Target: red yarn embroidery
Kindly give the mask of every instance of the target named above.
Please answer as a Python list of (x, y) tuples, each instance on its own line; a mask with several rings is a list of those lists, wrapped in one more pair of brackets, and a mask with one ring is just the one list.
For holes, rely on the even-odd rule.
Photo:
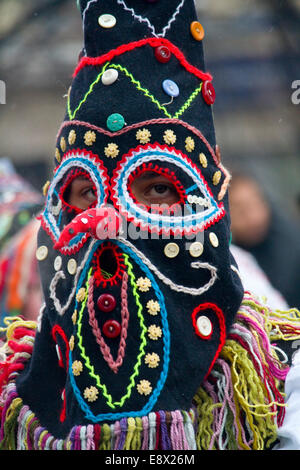
[[(68, 371), (69, 363), (69, 343), (66, 335), (62, 328), (57, 324), (52, 328), (52, 336), (56, 344), (57, 344), (57, 335), (59, 335), (62, 339), (65, 344), (66, 350), (65, 354), (66, 356), (66, 365), (64, 366), (62, 359), (62, 357), (59, 358), (59, 365), (64, 368)], [(64, 422), (66, 418), (66, 397), (65, 388), (62, 392), (63, 400), (63, 406), (60, 415), (60, 422)], [(60, 352), (60, 356), (63, 356), (61, 355), (61, 351), (59, 348)]]
[(74, 72), (73, 77), (75, 78), (82, 69), (87, 66), (98, 66), (106, 62), (110, 62), (114, 57), (119, 56), (125, 53), (144, 46), (149, 45), (153, 48), (160, 46), (167, 46), (170, 51), (178, 60), (185, 69), (189, 72), (194, 75), (198, 78), (204, 81), (210, 81), (214, 78), (208, 73), (205, 73), (199, 69), (189, 63), (186, 59), (183, 53), (172, 43), (168, 40), (163, 38), (147, 38), (141, 40), (122, 45), (101, 56), (93, 58), (94, 57), (83, 57), (80, 61)]
[(128, 178), (128, 183), (127, 188), (128, 192), (135, 203), (142, 206), (146, 210), (153, 210), (151, 206), (139, 203), (134, 194), (131, 187), (136, 178), (147, 172), (151, 172), (162, 175), (168, 179), (174, 186), (177, 192), (179, 199), (180, 200), (167, 208), (157, 209), (158, 212), (162, 214), (176, 214), (176, 206), (179, 204), (184, 204), (187, 198), (185, 190), (183, 186), (177, 178), (174, 171), (173, 173), (168, 167), (163, 168), (156, 164), (155, 165), (151, 162), (147, 164), (145, 163), (140, 166), (141, 167), (136, 168)]
[[(94, 279), (98, 287), (101, 284), (104, 288), (108, 285), (115, 285), (121, 280), (126, 268), (123, 261), (123, 257), (114, 243), (107, 242), (100, 247), (96, 252), (94, 256), (92, 261), (94, 268)], [(101, 257), (105, 251), (111, 251), (114, 257), (114, 260), (116, 264), (115, 273), (103, 273), (103, 268), (100, 261)], [(104, 275), (108, 274), (108, 278)]]
[[(59, 196), (62, 203), (63, 208), (68, 211), (74, 211), (78, 214), (83, 212), (85, 210), (80, 208), (79, 208), (68, 203), (65, 199), (65, 193), (69, 186), (70, 186), (74, 179), (79, 178), (77, 177), (82, 176), (85, 178), (89, 181), (92, 182), (90, 175), (84, 170), (77, 168), (75, 168), (70, 171), (59, 193)], [(95, 192), (96, 197), (95, 201), (88, 207), (90, 208), (94, 207), (96, 206), (97, 198), (97, 193), (95, 185), (93, 184), (94, 185), (90, 188)]]
[(216, 305), (212, 303), (206, 303), (201, 304), (195, 308), (192, 314), (192, 318), (193, 328), (197, 329), (196, 321), (196, 317), (198, 313), (206, 310), (213, 310), (216, 314), (219, 322), (220, 332), (220, 336), (219, 345), (210, 366), (205, 378), (208, 377), (225, 343), (226, 339), (226, 328), (224, 315), (221, 309)]

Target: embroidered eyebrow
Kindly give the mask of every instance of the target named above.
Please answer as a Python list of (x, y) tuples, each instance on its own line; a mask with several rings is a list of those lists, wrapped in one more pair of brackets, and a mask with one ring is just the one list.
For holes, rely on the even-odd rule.
[(161, 176), (160, 174), (155, 172), (148, 171), (139, 175), (137, 179), (148, 180), (154, 178), (159, 178)]

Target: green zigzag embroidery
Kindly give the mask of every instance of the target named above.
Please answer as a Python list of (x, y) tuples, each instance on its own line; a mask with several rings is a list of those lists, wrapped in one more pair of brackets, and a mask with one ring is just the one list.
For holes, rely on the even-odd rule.
[(111, 68), (118, 69), (127, 76), (136, 87), (140, 91), (156, 105), (158, 109), (162, 111), (168, 118), (173, 119), (178, 119), (191, 105), (194, 100), (202, 90), (202, 83), (197, 87), (184, 104), (173, 116), (168, 112), (167, 108), (163, 105), (150, 93), (148, 89), (144, 88), (139, 81), (135, 79), (131, 73), (124, 67), (120, 65), (116, 64), (110, 64), (108, 61), (104, 66), (102, 70), (99, 74), (94, 82), (90, 85), (89, 89), (74, 111), (72, 112), (70, 105), (70, 97), (68, 97), (68, 101), (67, 108), (70, 121), (75, 118), (77, 113), (86, 101), (88, 97), (93, 91), (94, 87), (98, 84), (101, 78), (108, 66)]
[(130, 278), (130, 282), (133, 288), (133, 294), (136, 299), (136, 304), (138, 308), (138, 316), (140, 321), (141, 333), (141, 341), (137, 361), (134, 367), (134, 371), (130, 377), (130, 382), (127, 388), (126, 394), (121, 398), (119, 402), (113, 402), (112, 396), (108, 392), (106, 385), (101, 383), (101, 379), (95, 372), (94, 367), (91, 363), (90, 359), (86, 354), (85, 349), (82, 343), (83, 338), (81, 334), (82, 326), (82, 320), (83, 312), (87, 303), (89, 283), (89, 277), (90, 279), (92, 268), (89, 272), (86, 284), (86, 295), (81, 308), (78, 319), (78, 330), (77, 328), (78, 345), (81, 351), (81, 355), (85, 362), (86, 367), (90, 370), (89, 374), (96, 382), (97, 386), (101, 389), (106, 400), (107, 405), (113, 409), (123, 406), (125, 402), (131, 395), (132, 390), (135, 385), (135, 378), (138, 376), (142, 358), (145, 354), (146, 340), (146, 335), (147, 329), (144, 323), (144, 318), (142, 314), (143, 307), (139, 300), (139, 296), (137, 292), (137, 286), (135, 282), (135, 277), (132, 270), (133, 266), (128, 260), (128, 255), (123, 254), (125, 263), (128, 269), (128, 274)]

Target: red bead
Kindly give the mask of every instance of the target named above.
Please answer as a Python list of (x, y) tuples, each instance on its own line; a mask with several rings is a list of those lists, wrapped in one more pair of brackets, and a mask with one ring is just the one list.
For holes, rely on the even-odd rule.
[(98, 307), (101, 311), (106, 312), (111, 312), (116, 306), (116, 301), (114, 297), (112, 295), (108, 294), (103, 294), (98, 298), (97, 303)]
[(119, 336), (121, 331), (121, 326), (117, 321), (113, 320), (109, 320), (103, 324), (103, 333), (106, 337), (111, 338), (115, 338)]
[(214, 87), (211, 81), (205, 81), (202, 86), (202, 94), (205, 101), (208, 105), (212, 105), (215, 101), (216, 95)]
[(154, 53), (157, 60), (162, 63), (168, 63), (171, 57), (171, 53), (168, 47), (164, 46), (158, 46), (157, 48), (156, 46)]

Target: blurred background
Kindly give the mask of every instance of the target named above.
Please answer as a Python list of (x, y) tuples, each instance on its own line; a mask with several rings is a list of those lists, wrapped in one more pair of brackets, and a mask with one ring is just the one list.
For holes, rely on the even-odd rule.
[[(235, 170), (239, 169), (254, 172), (278, 202), (294, 214), (299, 214), (300, 138), (300, 105), (292, 104), (293, 82), (300, 79), (300, 0), (196, 0), (200, 20), (206, 29), (205, 45), (207, 68), (214, 76), (217, 98), (214, 108), (217, 135), (225, 165)], [(74, 0), (0, 0), (0, 79), (6, 83), (6, 105), (0, 105), (0, 157), (10, 158), (19, 172), (39, 189), (51, 170), (57, 129), (64, 115), (66, 101), (64, 97), (67, 92), (82, 43), (82, 32), (80, 16)]]
[[(217, 95), (214, 110), (217, 139), (221, 149), (223, 164), (234, 174), (230, 192), (233, 243), (248, 251), (235, 253), (246, 289), (252, 279), (255, 291), (265, 290), (265, 282), (256, 273), (259, 266), (290, 306), (300, 307), (300, 184), (300, 0), (195, 0), (200, 20), (206, 32), (205, 39), (206, 65), (213, 77)], [(66, 96), (83, 42), (81, 19), (74, 0), (0, 0), (0, 85), (6, 84), (5, 104), (0, 104), (0, 160), (4, 169), (0, 170), (0, 242), (10, 239), (25, 224), (24, 220), (43, 205), (40, 197), (44, 183), (52, 176), (56, 134), (65, 114)], [(11, 247), (5, 251), (0, 260), (0, 313), (22, 311), (21, 295), (16, 305), (16, 286), (23, 285), (19, 279), (20, 269), (19, 254), (16, 259), (14, 276), (13, 271), (13, 258), (18, 254), (19, 240), (13, 241)], [(17, 186), (23, 188), (21, 200), (18, 190), (11, 192), (12, 175), (15, 170), (19, 176)], [(11, 307), (1, 307), (1, 290), (10, 292)], [(28, 250), (34, 251), (31, 241), (36, 228), (34, 222), (27, 230)], [(257, 186), (237, 178), (239, 174), (254, 177)], [(28, 299), (27, 289), (36, 289), (34, 278), (30, 287), (22, 288)], [(22, 244), (25, 262), (27, 268), (29, 255)], [(259, 265), (255, 267), (247, 254), (252, 254)], [(23, 268), (24, 280), (28, 281), (27, 270)], [(4, 281), (11, 284), (7, 290)], [(275, 305), (281, 303), (276, 296)], [(32, 186), (26, 189), (25, 182)]]

